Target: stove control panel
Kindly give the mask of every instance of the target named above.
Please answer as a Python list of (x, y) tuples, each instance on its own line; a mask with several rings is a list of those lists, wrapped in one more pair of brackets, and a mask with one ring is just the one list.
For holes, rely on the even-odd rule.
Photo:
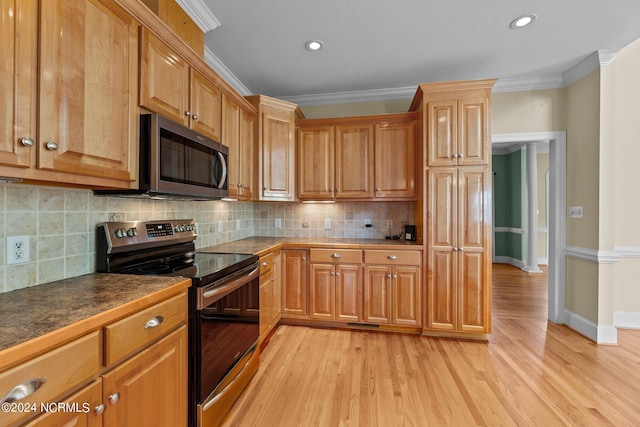
[(197, 236), (194, 220), (190, 219), (183, 220), (174, 220), (123, 222), (107, 222), (98, 225), (98, 236), (101, 242), (103, 240), (107, 248), (107, 253), (119, 252), (174, 244), (194, 241)]

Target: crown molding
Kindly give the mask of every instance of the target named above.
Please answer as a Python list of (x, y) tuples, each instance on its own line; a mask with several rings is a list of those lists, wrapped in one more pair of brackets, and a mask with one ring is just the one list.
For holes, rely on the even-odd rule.
[(569, 86), (594, 71), (602, 67), (608, 66), (614, 59), (619, 50), (599, 50), (594, 52), (582, 61), (567, 71), (563, 73), (564, 87)]
[(205, 62), (210, 66), (228, 83), (243, 96), (246, 96), (254, 94), (224, 65), (224, 63), (206, 46), (205, 46), (204, 55)]
[(339, 104), (362, 102), (366, 102), (410, 99), (414, 96), (417, 88), (415, 85), (408, 87), (402, 87), (360, 91), (340, 92), (282, 97), (278, 98), (300, 105), (316, 105)]
[(206, 33), (213, 30), (221, 25), (219, 21), (204, 2), (201, 0), (176, 0), (176, 2), (190, 17), (203, 32)]
[(529, 77), (507, 78), (502, 78), (498, 80), (492, 89), (492, 93), (527, 91), (534, 90), (555, 89), (564, 87), (565, 83), (562, 74), (550, 75)]

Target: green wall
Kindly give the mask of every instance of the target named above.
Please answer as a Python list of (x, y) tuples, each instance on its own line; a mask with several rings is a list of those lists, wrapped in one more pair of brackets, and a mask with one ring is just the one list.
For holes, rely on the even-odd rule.
[[(523, 229), (523, 214), (522, 210), (523, 204), (523, 173), (522, 163), (523, 158), (521, 149), (513, 153), (501, 155), (497, 154), (492, 156), (494, 179), (494, 223), (496, 228), (504, 227), (518, 229)], [(511, 232), (495, 232), (495, 256), (509, 257), (518, 260), (523, 260), (522, 241), (522, 234)]]

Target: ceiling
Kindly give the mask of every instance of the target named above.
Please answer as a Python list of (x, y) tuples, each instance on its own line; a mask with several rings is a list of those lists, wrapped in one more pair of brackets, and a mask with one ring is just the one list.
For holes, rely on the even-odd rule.
[[(640, 0), (617, 0), (613, 2), (598, 0), (492, 0), (488, 1), (468, 0), (433, 1), (423, 0), (321, 0), (316, 2), (288, 0), (253, 1), (249, 0), (177, 0), (205, 32), (206, 60), (243, 94), (262, 94), (289, 100), (302, 104), (344, 102), (378, 97), (395, 98), (411, 97), (418, 83), (455, 80), (498, 78), (504, 87), (513, 82), (554, 87), (566, 85), (567, 73), (598, 53), (606, 52), (610, 60), (619, 49), (640, 37)], [(537, 14), (537, 20), (530, 26), (515, 31), (508, 26), (515, 17), (530, 13)], [(303, 45), (310, 39), (323, 40), (324, 48), (317, 52), (308, 52)]]

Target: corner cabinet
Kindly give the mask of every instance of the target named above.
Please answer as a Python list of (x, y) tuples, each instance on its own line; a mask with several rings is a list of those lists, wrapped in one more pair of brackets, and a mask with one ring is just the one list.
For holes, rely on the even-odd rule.
[[(28, 180), (126, 188), (132, 187), (136, 174), (137, 154), (138, 23), (112, 0), (41, 1), (37, 10), (35, 1), (15, 1), (15, 13), (8, 15), (11, 22), (2, 29), (9, 42), (0, 47), (7, 77), (3, 85), (8, 100), (15, 99), (7, 107), (2, 128), (0, 175)], [(39, 15), (39, 28), (33, 27)], [(12, 8), (10, 1), (2, 6)]]
[(261, 95), (247, 97), (246, 98), (258, 111), (258, 199), (274, 201), (292, 201), (296, 200), (295, 177), (295, 160), (296, 156), (295, 143), (295, 114), (297, 105)]
[(418, 233), (426, 244), (425, 261), (426, 267), (425, 318), (423, 333), (485, 339), (491, 331), (491, 258), (492, 197), (490, 135), (490, 107), (491, 89), (496, 80), (481, 80), (426, 84), (420, 85), (410, 109), (423, 113), (424, 126), (423, 133), (424, 150), (422, 154), (424, 186), (415, 210)]

